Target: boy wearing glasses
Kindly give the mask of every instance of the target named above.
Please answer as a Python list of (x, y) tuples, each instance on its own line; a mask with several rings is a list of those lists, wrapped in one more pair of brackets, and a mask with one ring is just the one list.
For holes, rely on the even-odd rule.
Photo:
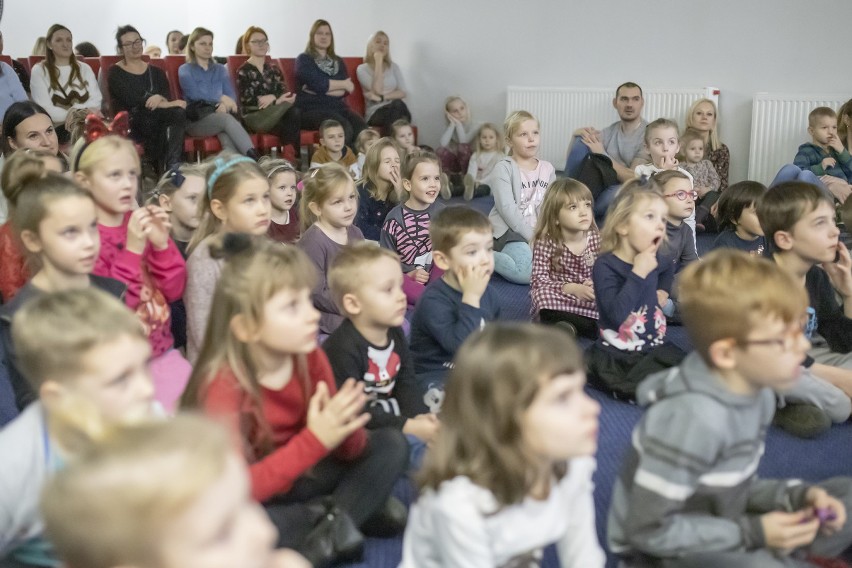
[(652, 176), (662, 189), (667, 208), (666, 221), (666, 239), (662, 244), (658, 253), (658, 261), (661, 265), (672, 264), (673, 270), (665, 272), (669, 276), (659, 279), (658, 299), (665, 315), (676, 320), (676, 287), (673, 280), (680, 271), (690, 263), (698, 259), (694, 234), (685, 221), (695, 212), (695, 200), (697, 196), (687, 175), (679, 170), (667, 170), (656, 173)]
[(755, 470), (763, 452), (766, 432), (775, 410), (775, 390), (795, 386), (809, 343), (801, 330), (807, 307), (807, 296), (791, 275), (767, 260), (728, 249), (716, 251), (683, 271), (680, 302), (683, 319), (695, 349), (679, 367), (651, 376), (638, 386), (638, 402), (650, 406), (634, 430), (631, 448), (615, 486), (607, 531), (611, 550), (621, 556), (627, 566), (698, 567), (760, 566), (765, 568), (808, 565), (807, 560), (840, 555), (852, 541), (852, 533), (846, 513), (852, 499), (852, 479), (836, 478), (814, 486), (797, 480), (758, 480)]
[(757, 215), (776, 264), (794, 279), (798, 288), (806, 289), (809, 300), (807, 334), (812, 346), (806, 355), (803, 379), (790, 391), (783, 394), (789, 404), (779, 410), (775, 424), (793, 433), (805, 436), (827, 429), (832, 422), (845, 422), (852, 412), (852, 318), (852, 260), (847, 249), (839, 239), (840, 232), (835, 224), (835, 209), (828, 196), (816, 186), (801, 182), (785, 182), (771, 188), (758, 202)]

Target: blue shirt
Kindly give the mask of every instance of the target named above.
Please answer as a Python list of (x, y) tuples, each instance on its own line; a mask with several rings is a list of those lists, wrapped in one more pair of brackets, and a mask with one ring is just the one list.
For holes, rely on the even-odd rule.
[(766, 256), (766, 241), (764, 236), (759, 236), (753, 240), (745, 240), (738, 236), (734, 230), (729, 229), (721, 232), (715, 240), (712, 249), (725, 248), (732, 248), (744, 251), (750, 254), (758, 256)]
[(0, 120), (4, 117), (7, 110), (14, 102), (28, 101), (28, 97), (18, 77), (13, 68), (4, 62), (0, 62), (0, 68), (2, 68), (2, 75), (0, 75)]
[(418, 301), (412, 318), (410, 345), (414, 360), (415, 372), (424, 392), (429, 390), (429, 385), (421, 383), (435, 379), (441, 386), (448, 370), (452, 367), (452, 361), (459, 347), (469, 335), (483, 327), (486, 322), (498, 319), (500, 312), (499, 303), (491, 286), (486, 287), (478, 308), (462, 302), (462, 292), (452, 288), (441, 278), (430, 283)]
[(207, 70), (195, 63), (185, 63), (179, 67), (179, 81), (186, 102), (197, 101), (205, 101), (218, 104), (223, 93), (236, 101), (236, 97), (233, 87), (230, 82), (226, 68), (222, 65), (210, 60)]
[(606, 253), (598, 258), (593, 268), (592, 275), (596, 300), (600, 316), (599, 325), (601, 331), (598, 344), (622, 351), (642, 352), (662, 344), (666, 333), (666, 319), (657, 302), (657, 292), (660, 280), (670, 280), (673, 264), (660, 261), (658, 254), (658, 266), (643, 279), (632, 272), (633, 265), (618, 258), (612, 253)]

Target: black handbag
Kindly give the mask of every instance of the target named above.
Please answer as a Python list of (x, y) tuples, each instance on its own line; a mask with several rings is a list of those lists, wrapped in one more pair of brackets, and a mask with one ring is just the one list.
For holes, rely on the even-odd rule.
[(189, 102), (186, 107), (186, 117), (191, 122), (196, 122), (215, 112), (218, 105), (205, 101), (198, 100)]
[(355, 525), (350, 516), (335, 505), (331, 497), (324, 497), (311, 503), (307, 507), (311, 518), (316, 520), (313, 528), (297, 549), (315, 568), (321, 568), (329, 566), (334, 563), (359, 560), (363, 556), (364, 537)]

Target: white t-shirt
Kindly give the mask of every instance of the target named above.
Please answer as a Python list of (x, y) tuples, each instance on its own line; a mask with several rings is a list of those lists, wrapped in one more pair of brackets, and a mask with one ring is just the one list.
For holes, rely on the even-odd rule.
[(606, 560), (597, 539), (594, 515), (592, 474), (596, 463), (591, 457), (571, 460), (568, 474), (554, 486), (545, 500), (524, 499), (521, 503), (499, 509), (492, 493), (463, 476), (442, 483), (437, 491), (427, 490), (411, 509), (403, 544), (403, 556), (400, 568), (497, 568), (534, 565), (531, 560), (540, 557), (544, 547), (556, 542), (561, 565), (567, 568), (602, 568)]
[(555, 173), (555, 168), (550, 162), (543, 160), (538, 160), (538, 164), (535, 170), (530, 171), (519, 168), (522, 186), (521, 197), (519, 207), (527, 225), (534, 229), (537, 223), (537, 218), (539, 210), (551, 178)]

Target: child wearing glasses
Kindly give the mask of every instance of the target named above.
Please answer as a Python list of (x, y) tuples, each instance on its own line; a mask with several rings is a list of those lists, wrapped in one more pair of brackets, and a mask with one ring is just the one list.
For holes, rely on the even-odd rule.
[(658, 260), (665, 265), (671, 265), (672, 269), (666, 278), (661, 278), (658, 290), (659, 301), (666, 316), (670, 318), (676, 317), (676, 292), (674, 278), (686, 265), (698, 259), (694, 235), (685, 222), (694, 213), (697, 194), (686, 174), (678, 170), (665, 170), (651, 176), (660, 187), (667, 207), (666, 217), (666, 239), (661, 245)]

